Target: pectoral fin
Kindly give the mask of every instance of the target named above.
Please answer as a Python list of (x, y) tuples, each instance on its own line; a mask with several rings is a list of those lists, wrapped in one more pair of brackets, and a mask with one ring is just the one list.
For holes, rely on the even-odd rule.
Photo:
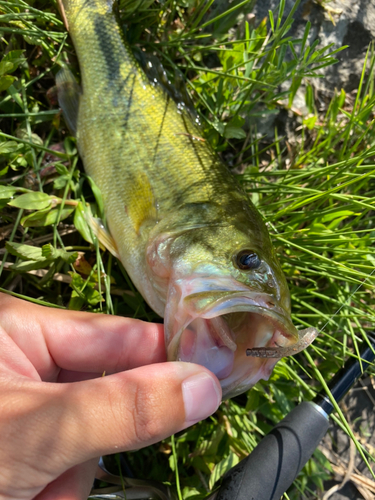
[(56, 75), (56, 82), (58, 94), (58, 101), (63, 112), (64, 118), (69, 129), (73, 135), (76, 135), (78, 115), (79, 103), (81, 91), (80, 87), (77, 83), (72, 73), (67, 67), (63, 67)]
[(120, 259), (120, 257), (116, 243), (113, 238), (109, 232), (105, 227), (101, 219), (93, 217), (86, 212), (85, 216), (87, 224), (88, 224), (93, 234), (98, 240), (100, 246), (106, 248), (110, 252), (117, 258)]

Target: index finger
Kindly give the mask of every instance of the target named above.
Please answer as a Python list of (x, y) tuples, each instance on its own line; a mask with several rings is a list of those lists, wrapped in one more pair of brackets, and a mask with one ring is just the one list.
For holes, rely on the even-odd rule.
[(42, 379), (47, 380), (55, 373), (57, 368), (74, 371), (100, 373), (112, 373), (166, 360), (163, 325), (145, 322), (134, 319), (108, 315), (47, 308), (5, 295), (0, 293), (0, 325), (34, 365)]

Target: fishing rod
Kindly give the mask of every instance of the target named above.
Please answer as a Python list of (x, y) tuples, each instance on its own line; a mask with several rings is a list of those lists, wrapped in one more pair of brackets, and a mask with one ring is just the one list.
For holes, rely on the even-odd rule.
[[(319, 444), (329, 427), (329, 415), (334, 411), (334, 403), (323, 390), (311, 401), (299, 404), (265, 436), (249, 455), (225, 474), (219, 488), (209, 494), (206, 500), (279, 500), (296, 478)], [(118, 486), (93, 491), (89, 499), (136, 500), (176, 500), (175, 496), (171, 489), (160, 483), (128, 478), (114, 475), (108, 472), (101, 458), (100, 473), (97, 477), (110, 483), (121, 485), (125, 488), (126, 494), (118, 490)], [(333, 400), (337, 403), (341, 401), (358, 379), (375, 360), (375, 332), (367, 337), (371, 343), (360, 353), (360, 359), (351, 357), (336, 374), (328, 385)]]
[[(291, 485), (316, 448), (327, 431), (329, 426), (329, 416), (334, 409), (334, 404), (322, 390), (312, 401), (303, 402), (296, 407), (265, 436), (255, 448), (250, 455), (234, 467), (224, 476), (220, 489), (208, 498), (211, 500), (279, 500), (284, 493)], [(333, 399), (338, 404), (375, 358), (375, 336), (368, 336), (370, 344), (360, 355), (361, 361), (356, 358), (350, 358), (336, 374), (328, 385)]]

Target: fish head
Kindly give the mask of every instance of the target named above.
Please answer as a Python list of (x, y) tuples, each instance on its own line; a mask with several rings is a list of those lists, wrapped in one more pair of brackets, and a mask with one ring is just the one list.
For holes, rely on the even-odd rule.
[(247, 390), (261, 379), (268, 379), (277, 361), (276, 357), (247, 357), (248, 349), (267, 347), (275, 350), (297, 345), (303, 333), (297, 331), (290, 318), (290, 296), (286, 280), (272, 247), (267, 230), (262, 222), (256, 221), (258, 226), (253, 229), (248, 225), (219, 224), (202, 227), (196, 227), (177, 234), (162, 234), (149, 248), (148, 257), (154, 266), (154, 281), (159, 280), (159, 287), (165, 287), (165, 335), (168, 359), (198, 363), (212, 371), (220, 380), (224, 399), (237, 395)]

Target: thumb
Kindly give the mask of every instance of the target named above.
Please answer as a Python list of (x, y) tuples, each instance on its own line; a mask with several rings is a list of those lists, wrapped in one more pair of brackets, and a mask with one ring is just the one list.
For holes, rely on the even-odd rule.
[(207, 417), (216, 411), (221, 401), (221, 389), (219, 381), (211, 372), (199, 365), (179, 362), (170, 362), (145, 366), (105, 377), (88, 381), (62, 385), (61, 404), (64, 414), (64, 421), (69, 422), (65, 427), (67, 435), (61, 444), (64, 448), (63, 456), (70, 459), (69, 467), (97, 456), (128, 450), (138, 449), (159, 441)]

